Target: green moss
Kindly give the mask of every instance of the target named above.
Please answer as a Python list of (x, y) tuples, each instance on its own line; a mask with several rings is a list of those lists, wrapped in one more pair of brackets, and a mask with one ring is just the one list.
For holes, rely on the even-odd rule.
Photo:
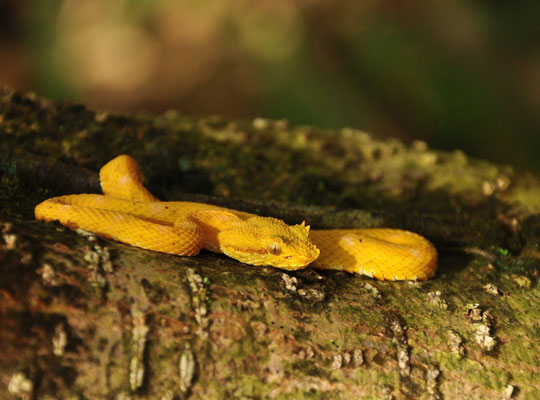
[(276, 386), (275, 384), (267, 384), (256, 376), (245, 373), (246, 374), (229, 375), (224, 382), (219, 382), (210, 383), (215, 394), (215, 399), (224, 399), (226, 398), (243, 399), (247, 400), (263, 396)]
[(512, 373), (512, 377), (511, 384), (515, 385), (518, 389), (519, 393), (521, 393), (524, 399), (531, 400), (535, 400), (539, 398), (540, 392), (540, 386), (538, 383), (538, 374), (536, 370), (526, 371), (521, 370), (514, 373)]
[(471, 384), (477, 384), (490, 389), (501, 391), (511, 382), (511, 375), (504, 369), (493, 366), (487, 367), (487, 368), (480, 363), (466, 358), (460, 360), (455, 354), (444, 354), (439, 359), (441, 371), (449, 370), (467, 375), (467, 381)]
[(459, 371), (463, 369), (463, 364), (468, 362), (456, 354), (452, 353), (439, 352), (435, 354), (434, 358), (439, 364), (440, 368), (444, 371), (444, 370)]
[(522, 337), (522, 340), (514, 340), (510, 343), (506, 343), (501, 349), (501, 353), (500, 355), (501, 359), (511, 363), (527, 365), (530, 368), (538, 368), (540, 365), (537, 352), (537, 346), (533, 342), (534, 338)]
[[(251, 338), (247, 338), (247, 339), (237, 342), (231, 347), (230, 356), (233, 359), (242, 359), (254, 354), (256, 354), (259, 349), (258, 345), (256, 341), (251, 340)], [(264, 353), (258, 352), (258, 356), (262, 361)]]
[(300, 360), (291, 364), (291, 368), (295, 374), (299, 374), (313, 376), (322, 376), (321, 371), (314, 361), (310, 360)]
[(306, 328), (300, 327), (293, 332), (293, 335), (296, 340), (307, 342), (312, 338), (312, 332), (305, 329)]
[(377, 379), (376, 380), (377, 384), (380, 388), (387, 387), (394, 387), (399, 386), (400, 378), (399, 373), (396, 371), (393, 372), (385, 373), (377, 375)]

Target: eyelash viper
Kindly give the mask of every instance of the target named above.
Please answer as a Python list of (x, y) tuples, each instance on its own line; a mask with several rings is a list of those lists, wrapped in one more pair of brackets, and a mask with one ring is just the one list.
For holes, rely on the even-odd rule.
[(253, 265), (269, 265), (289, 270), (296, 270), (310, 265), (315, 268), (341, 270), (362, 274), (382, 280), (423, 280), (431, 278), (437, 269), (437, 250), (428, 240), (414, 233), (397, 229), (359, 229), (311, 230), (304, 224), (289, 226), (280, 220), (202, 203), (182, 202), (161, 202), (142, 185), (142, 175), (136, 161), (128, 155), (120, 155), (100, 169), (100, 181), (104, 195), (86, 194), (55, 197), (38, 204), (35, 209), (36, 219), (48, 221), (56, 220), (73, 229), (81, 228), (118, 241), (150, 250), (185, 256), (194, 256), (202, 249), (225, 254), (242, 262)]

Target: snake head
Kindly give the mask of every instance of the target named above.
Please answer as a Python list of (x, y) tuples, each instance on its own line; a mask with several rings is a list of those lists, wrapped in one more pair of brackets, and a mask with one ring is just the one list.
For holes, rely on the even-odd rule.
[(221, 251), (225, 254), (242, 262), (253, 265), (268, 265), (289, 270), (301, 269), (316, 259), (319, 254), (319, 249), (308, 239), (309, 227), (304, 224), (289, 226), (279, 219), (256, 216), (236, 224), (229, 229), (221, 231), (218, 235)]

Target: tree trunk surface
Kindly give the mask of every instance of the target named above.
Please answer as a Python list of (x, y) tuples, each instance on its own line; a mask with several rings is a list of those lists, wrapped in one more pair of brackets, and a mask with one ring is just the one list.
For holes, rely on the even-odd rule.
[[(394, 139), (381, 140), (351, 128), (334, 131), (257, 118), (253, 121), (231, 121), (216, 117), (195, 118), (172, 111), (159, 115), (117, 115), (65, 101), (57, 102), (3, 88), (0, 99), (0, 398), (141, 399), (540, 399), (539, 340), (540, 184), (536, 176), (472, 158), (460, 151), (435, 151), (419, 140), (407, 145)], [(118, 154), (130, 154), (140, 163), (150, 190), (163, 200), (197, 200), (280, 218), (291, 224), (305, 220), (314, 228), (395, 227), (412, 230), (429, 238), (439, 250), (439, 269), (434, 279), (424, 282), (383, 282), (343, 272), (306, 269), (295, 272), (245, 265), (221, 255), (203, 253), (196, 257), (179, 257), (147, 251), (70, 230), (57, 224), (33, 220), (34, 205), (52, 196), (99, 191), (98, 169)]]

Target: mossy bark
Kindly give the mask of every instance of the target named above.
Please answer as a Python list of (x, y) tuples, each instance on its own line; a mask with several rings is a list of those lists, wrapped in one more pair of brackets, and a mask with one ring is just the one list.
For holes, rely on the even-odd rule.
[[(420, 141), (407, 145), (395, 140), (379, 140), (356, 130), (327, 131), (309, 127), (293, 127), (282, 121), (227, 121), (219, 117), (195, 118), (172, 112), (159, 116), (125, 116), (89, 110), (82, 105), (53, 101), (4, 89), (0, 94), (0, 344), (0, 397), (59, 398), (325, 399), (436, 398), (498, 399), (502, 398), (535, 399), (540, 398), (538, 324), (540, 320), (538, 278), (540, 255), (540, 183), (535, 177), (455, 152), (434, 151)], [(159, 254), (79, 234), (57, 225), (33, 220), (33, 207), (42, 200), (55, 195), (99, 191), (97, 169), (111, 158), (125, 152), (137, 158), (154, 193), (166, 200), (199, 200), (278, 217), (295, 224), (304, 219), (315, 228), (389, 226), (413, 230), (432, 239), (441, 254), (437, 277), (427, 282), (381, 282), (340, 272), (307, 269), (293, 273), (244, 265), (226, 257), (207, 253), (191, 258)]]

